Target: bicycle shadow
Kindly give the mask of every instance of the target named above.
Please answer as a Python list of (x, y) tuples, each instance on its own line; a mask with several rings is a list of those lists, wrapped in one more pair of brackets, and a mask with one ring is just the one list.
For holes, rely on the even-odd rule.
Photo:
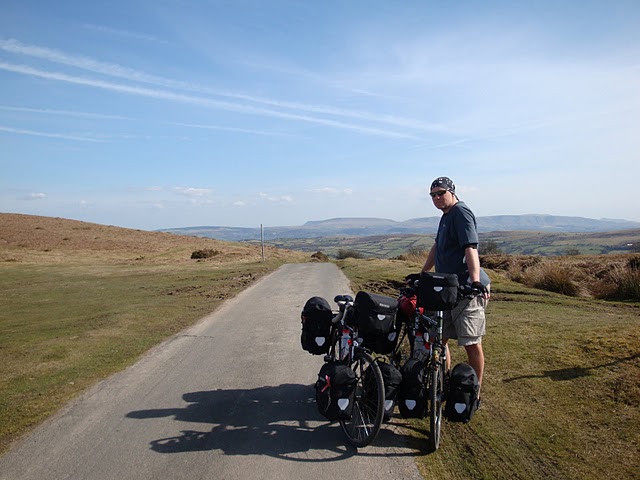
[(640, 357), (640, 354), (636, 354), (631, 356), (618, 359), (608, 363), (591, 367), (571, 367), (562, 369), (542, 371), (542, 374), (536, 375), (525, 375), (504, 379), (503, 382), (509, 382), (526, 379), (541, 378), (549, 378), (553, 381), (563, 381), (572, 380), (591, 375), (594, 370), (610, 367), (622, 363), (634, 360)]
[[(165, 454), (202, 451), (220, 450), (229, 455), (266, 455), (295, 461), (314, 462), (325, 462), (345, 459), (357, 454), (358, 450), (347, 444), (338, 423), (328, 423), (317, 411), (313, 385), (284, 384), (279, 386), (268, 386), (252, 389), (215, 390), (186, 393), (182, 398), (188, 405), (172, 408), (131, 411), (125, 417), (139, 420), (169, 417), (185, 424), (203, 424), (203, 428), (195, 429), (190, 425), (176, 436), (151, 440), (150, 447), (153, 451)], [(397, 453), (392, 455), (412, 455), (421, 450), (395, 428), (386, 430), (385, 425), (374, 442), (376, 446), (406, 447), (415, 451)], [(317, 458), (313, 458), (313, 451), (321, 452)]]

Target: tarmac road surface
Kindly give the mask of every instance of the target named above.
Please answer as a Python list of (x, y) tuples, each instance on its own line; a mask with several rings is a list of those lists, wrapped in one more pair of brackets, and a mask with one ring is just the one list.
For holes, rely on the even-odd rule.
[(304, 478), (395, 479), (421, 479), (414, 462), (415, 454), (427, 447), (406, 435), (398, 418), (384, 425), (374, 444), (358, 450), (348, 445), (338, 423), (329, 424), (316, 411), (313, 385), (323, 359), (304, 352), (300, 345), (300, 312), (308, 297), (319, 295), (332, 302), (336, 294), (350, 293), (348, 281), (337, 267), (329, 262), (285, 265), (246, 290), (192, 327), (155, 348), (129, 369), (98, 384), (19, 442), (0, 459), (0, 480), (109, 479), (187, 479), (191, 480)]

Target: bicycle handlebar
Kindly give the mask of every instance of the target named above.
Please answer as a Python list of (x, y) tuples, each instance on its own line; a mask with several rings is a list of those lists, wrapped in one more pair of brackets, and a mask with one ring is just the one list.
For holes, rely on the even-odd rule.
[(336, 324), (340, 323), (343, 319), (348, 309), (346, 308), (353, 306), (353, 298), (349, 295), (338, 295), (334, 298), (334, 302), (338, 303), (339, 309), (339, 313), (332, 319), (332, 323)]
[[(459, 298), (472, 298), (481, 295), (483, 295), (483, 291), (470, 285), (466, 284), (462, 284), (457, 286)], [(400, 289), (403, 294), (407, 293), (416, 294), (420, 283), (420, 274), (411, 274), (404, 278), (408, 285), (408, 287), (402, 288)]]

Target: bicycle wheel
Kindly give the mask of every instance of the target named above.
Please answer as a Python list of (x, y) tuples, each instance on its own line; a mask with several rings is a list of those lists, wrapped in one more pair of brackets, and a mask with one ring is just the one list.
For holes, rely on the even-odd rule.
[(341, 419), (340, 424), (350, 444), (357, 448), (366, 446), (374, 440), (378, 433), (383, 421), (385, 392), (382, 374), (377, 364), (369, 354), (363, 351), (355, 353), (355, 358), (351, 365), (356, 375), (357, 383), (354, 404), (352, 414), (349, 419)]
[(436, 451), (439, 446), (441, 435), (441, 429), (443, 414), (444, 378), (444, 365), (437, 363), (432, 366), (429, 372), (429, 408), (430, 426), (429, 447), (432, 452)]

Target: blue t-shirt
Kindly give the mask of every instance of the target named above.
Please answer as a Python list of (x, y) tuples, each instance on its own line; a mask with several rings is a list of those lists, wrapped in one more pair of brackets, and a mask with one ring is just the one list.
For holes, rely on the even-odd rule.
[[(461, 283), (466, 282), (469, 274), (465, 258), (465, 248), (470, 245), (477, 246), (479, 242), (475, 216), (464, 202), (458, 201), (448, 213), (444, 213), (440, 220), (436, 241), (435, 268), (436, 272), (457, 274)], [(480, 280), (486, 287), (491, 281), (485, 271), (480, 269)]]

